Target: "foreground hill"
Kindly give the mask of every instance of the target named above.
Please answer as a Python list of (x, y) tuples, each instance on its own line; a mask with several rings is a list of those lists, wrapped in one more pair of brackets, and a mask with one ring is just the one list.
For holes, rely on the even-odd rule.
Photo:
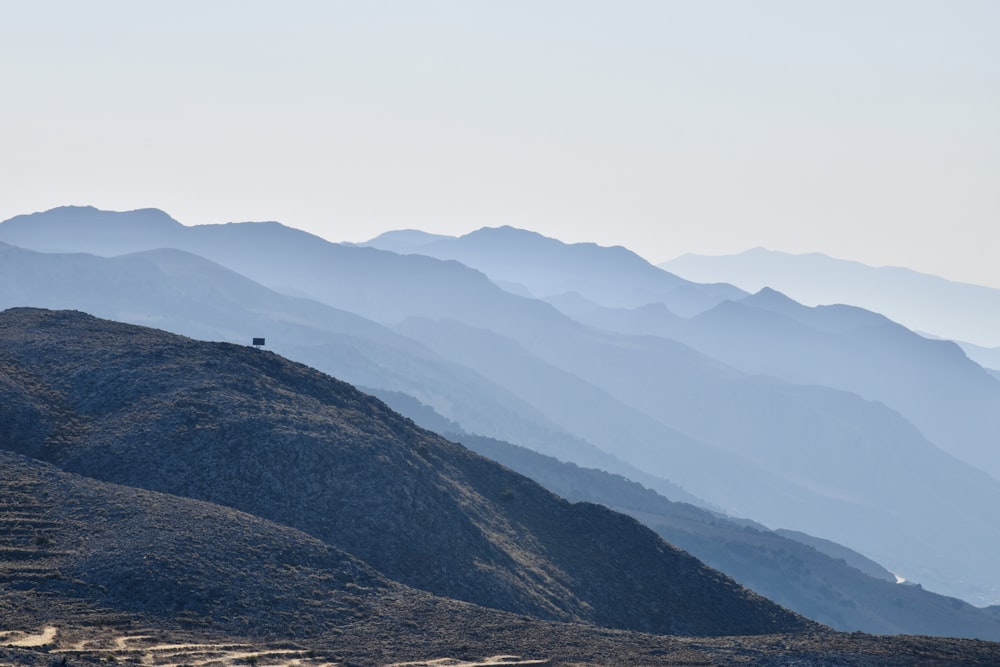
[(525, 478), (424, 430), (348, 385), (267, 352), (237, 345), (201, 343), (154, 330), (103, 321), (80, 313), (13, 309), (0, 313), (1, 371), (0, 441), (4, 448), (53, 463), (66, 470), (106, 481), (218, 503), (293, 527), (362, 559), (389, 578), (439, 595), (546, 619), (581, 621), (648, 632), (709, 635), (763, 633), (807, 628), (810, 623), (753, 594), (671, 546), (633, 520), (595, 505), (570, 505)]
[(263, 638), (293, 638), (326, 633), (361, 616), (416, 614), (436, 607), (460, 606), (388, 580), (355, 558), (301, 532), (220, 505), (97, 481), (9, 451), (0, 450), (0, 552), (3, 612), (0, 617), (10, 619), (16, 611), (21, 623), (65, 622), (67, 617), (104, 622), (139, 614), (150, 622), (173, 622)]
[(257, 662), (284, 665), (374, 664), (452, 656), (481, 659), (498, 653), (577, 657), (620, 656), (633, 662), (668, 664), (679, 657), (705, 656), (676, 639), (541, 621), (438, 597), (393, 582), (352, 557), (304, 533), (221, 505), (104, 482), (63, 471), (34, 459), (0, 449), (0, 639), (14, 648), (0, 649), (0, 664), (86, 664), (194, 664), (243, 665)]
[[(182, 664), (246, 665), (260, 663), (285, 667), (319, 667), (334, 664), (457, 664), (474, 665), (503, 664), (598, 665), (610, 664), (687, 665), (797, 664), (883, 665), (938, 664), (991, 665), (1000, 660), (1000, 644), (910, 637), (888, 638), (837, 634), (817, 628), (804, 632), (756, 637), (692, 638), (659, 636), (538, 620), (435, 597), (390, 581), (353, 557), (302, 532), (213, 503), (101, 482), (8, 451), (0, 451), (0, 639), (0, 663), (23, 666), (137, 664), (153, 667)], [(9, 382), (0, 394), (9, 400)]]

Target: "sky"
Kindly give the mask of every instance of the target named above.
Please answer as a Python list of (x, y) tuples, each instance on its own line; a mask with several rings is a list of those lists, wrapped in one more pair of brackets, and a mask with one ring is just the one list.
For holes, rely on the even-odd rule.
[(273, 219), (336, 241), (364, 241), (386, 230), (410, 228), (456, 236), (484, 226), (515, 225), (564, 240), (626, 246), (657, 263), (687, 252), (725, 255), (758, 246), (789, 252), (822, 252), (875, 265), (904, 266), (962, 281), (1000, 287), (1000, 4), (993, 0), (490, 0), (200, 0), (69, 0), (0, 0), (0, 219), (69, 204), (116, 210), (159, 207), (186, 224)]

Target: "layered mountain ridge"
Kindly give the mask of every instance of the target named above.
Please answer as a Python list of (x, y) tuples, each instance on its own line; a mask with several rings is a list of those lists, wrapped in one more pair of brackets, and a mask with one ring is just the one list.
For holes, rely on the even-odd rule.
[[(275, 223), (248, 223), (191, 227), (157, 224), (146, 239), (142, 234), (148, 212), (107, 214), (89, 209), (60, 209), (0, 223), (0, 241), (14, 235), (21, 244), (43, 249), (55, 245), (103, 254), (147, 250), (167, 244), (210, 259), (264, 284), (310, 295), (332, 306), (390, 326), (417, 317), (460, 344), (434, 348), (437, 356), (467, 368), (510, 396), (529, 395), (542, 383), (529, 371), (505, 385), (491, 368), (491, 358), (467, 353), (475, 329), (506, 338), (524, 350), (532, 366), (555, 368), (579, 388), (580, 381), (597, 388), (626, 410), (607, 413), (599, 401), (590, 403), (587, 416), (612, 428), (582, 430), (583, 420), (560, 416), (552, 401), (573, 388), (554, 386), (532, 408), (549, 421), (548, 433), (569, 431), (570, 438), (548, 453), (586, 465), (609, 468), (580, 446), (587, 441), (631, 466), (676, 483), (708, 504), (776, 526), (827, 536), (875, 558), (903, 576), (936, 590), (986, 605), (1000, 599), (1000, 584), (989, 554), (1000, 550), (985, 508), (999, 504), (997, 484), (945, 456), (898, 415), (854, 395), (749, 375), (670, 338), (618, 334), (582, 325), (546, 303), (504, 292), (482, 273), (450, 260), (336, 245)], [(538, 448), (555, 442), (536, 429), (530, 442), (522, 434), (473, 428), (444, 402), (417, 396), (471, 431)], [(931, 503), (916, 480), (926, 474), (940, 490), (942, 502)], [(379, 357), (382, 367), (408, 367), (398, 356), (388, 366), (386, 350), (375, 350), (365, 358)], [(401, 385), (358, 378), (361, 385), (408, 391)], [(343, 346), (330, 356), (353, 360), (351, 349)], [(624, 421), (619, 416), (636, 410), (646, 417)]]
[(353, 554), (395, 580), (448, 597), (542, 618), (594, 622), (607, 626), (674, 634), (771, 632), (808, 627), (803, 620), (742, 589), (627, 519), (594, 505), (568, 505), (531, 482), (418, 427), (347, 385), (252, 347), (197, 342), (152, 330), (107, 322), (78, 313), (12, 309), (0, 314), (5, 404), (0, 434), (6, 449), (54, 463), (65, 470), (101, 480), (221, 504), (296, 528)]
[[(528, 430), (521, 431), (535, 440), (532, 445), (562, 458), (609, 469), (613, 459), (594, 451), (588, 463), (580, 458), (589, 440), (632, 462), (631, 470), (619, 468), (624, 475), (636, 478), (639, 467), (673, 479), (699, 495), (707, 495), (709, 502), (733, 509), (736, 504), (744, 514), (754, 518), (768, 518), (743, 502), (743, 497), (730, 495), (727, 501), (710, 487), (698, 487), (698, 474), (705, 474), (704, 479), (711, 480), (711, 472), (718, 474), (728, 463), (734, 474), (731, 479), (723, 475), (715, 479), (731, 487), (728, 494), (745, 482), (747, 494), (760, 487), (765, 474), (777, 483), (764, 485), (772, 495), (771, 503), (801, 502), (803, 492), (821, 497), (830, 491), (811, 483), (797, 489), (788, 485), (788, 460), (775, 467), (775, 464), (786, 456), (778, 450), (756, 452), (736, 449), (737, 441), (727, 442), (728, 436), (718, 430), (699, 431), (685, 406), (664, 412), (661, 399), (660, 405), (647, 399), (671, 395), (672, 387), (660, 379), (638, 372), (643, 365), (645, 374), (668, 368), (673, 382), (687, 390), (695, 389), (695, 396), (711, 396), (734, 381), (767, 398), (760, 404), (772, 411), (776, 397), (795, 409), (810, 405), (809, 395), (816, 397), (811, 410), (824, 405), (815, 415), (821, 417), (818, 431), (816, 427), (803, 428), (802, 423), (789, 430), (790, 423), (777, 427), (786, 431), (789, 444), (805, 439), (802, 434), (831, 431), (829, 426), (840, 421), (845, 425), (865, 414), (874, 419), (867, 427), (876, 425), (883, 445), (897, 441), (885, 451), (881, 472), (871, 478), (876, 487), (888, 481), (895, 485), (896, 472), (885, 474), (892, 466), (903, 460), (908, 471), (939, 469), (932, 474), (938, 477), (943, 473), (962, 480), (959, 484), (968, 487), (960, 493), (964, 500), (948, 498), (948, 502), (964, 509), (941, 509), (940, 517), (933, 514), (923, 516), (929, 535), (938, 533), (945, 513), (963, 518), (956, 526), (946, 527), (953, 534), (975, 535), (978, 522), (976, 505), (989, 505), (989, 484), (935, 454), (929, 460), (921, 451), (929, 452), (910, 428), (876, 405), (865, 407), (844, 395), (753, 379), (746, 383), (747, 373), (782, 375), (780, 363), (787, 363), (788, 357), (774, 356), (775, 347), (753, 342), (744, 335), (753, 332), (753, 320), (747, 320), (742, 313), (751, 312), (754, 318), (771, 327), (776, 320), (777, 341), (791, 332), (807, 340), (817, 340), (816, 330), (825, 346), (814, 347), (809, 354), (826, 353), (831, 349), (831, 341), (842, 347), (845, 321), (838, 312), (821, 326), (809, 312), (800, 317), (788, 309), (799, 305), (783, 301), (784, 297), (766, 292), (756, 296), (739, 295), (739, 301), (722, 301), (694, 316), (680, 319), (666, 310), (662, 303), (652, 303), (632, 310), (644, 318), (642, 326), (659, 326), (669, 320), (673, 329), (657, 330), (629, 328), (635, 325), (622, 315), (629, 310), (608, 307), (580, 295), (574, 299), (551, 296), (550, 301), (558, 307), (562, 314), (551, 308), (539, 308), (540, 303), (497, 291), (474, 273), (455, 263), (428, 264), (427, 259), (414, 256), (397, 263), (389, 254), (360, 248), (345, 248), (366, 253), (362, 256), (327, 252), (329, 244), (300, 232), (289, 235), (278, 223), (215, 226), (194, 234), (166, 216), (168, 222), (156, 233), (170, 235), (167, 245), (187, 247), (189, 250), (200, 244), (202, 250), (218, 253), (217, 260), (227, 253), (244, 267), (258, 271), (257, 280), (266, 273), (274, 279), (269, 284), (301, 294), (305, 284), (296, 274), (270, 264), (265, 255), (254, 251), (255, 239), (267, 238), (274, 255), (284, 256), (301, 241), (303, 262), (316, 269), (318, 262), (327, 262), (320, 274), (326, 277), (307, 286), (328, 302), (361, 310), (360, 314), (342, 311), (337, 323), (318, 335), (324, 339), (317, 345), (312, 320), (333, 317), (311, 302), (300, 300), (299, 325), (303, 325), (296, 335), (288, 324), (287, 297), (257, 310), (251, 318), (243, 308), (217, 313), (213, 325), (184, 332), (205, 338), (248, 340), (250, 334), (267, 333), (270, 346), (287, 345), (298, 334), (302, 349), (324, 350), (328, 360), (345, 368), (369, 370), (357, 372), (352, 382), (388, 391), (404, 391), (444, 411), (450, 419), (458, 415), (448, 412), (454, 398), (462, 396), (453, 372), (465, 373), (464, 388), (477, 387), (477, 395), (482, 396), (482, 386), (492, 387), (489, 401), (495, 405), (499, 398), (507, 407), (506, 432), (491, 431), (486, 434), (508, 438), (510, 430), (509, 416), (531, 420), (531, 436)], [(134, 290), (134, 320), (157, 325), (155, 306), (142, 307), (142, 296), (154, 290), (154, 286), (173, 281), (184, 294), (204, 293), (204, 313), (187, 321), (183, 309), (177, 308), (175, 321), (161, 320), (177, 330), (197, 322), (212, 322), (211, 312), (217, 308), (220, 291), (214, 288), (220, 275), (213, 269), (191, 279), (190, 273), (198, 262), (175, 251), (143, 250), (142, 246), (156, 240), (156, 235), (145, 238), (133, 228), (127, 249), (142, 253), (127, 260), (136, 263), (151, 262), (162, 275), (152, 276)], [(860, 324), (883, 325), (888, 330), (897, 327), (899, 333), (884, 339), (885, 350), (906, 349), (911, 334), (877, 315), (857, 311)], [(101, 239), (93, 232), (100, 227), (103, 212), (89, 209), (84, 217), (89, 234), (77, 229), (76, 249), (100, 249)], [(608, 368), (593, 368), (594, 360), (627, 359), (634, 355), (634, 361), (628, 361), (624, 376), (644, 377), (652, 381), (646, 388), (630, 387), (616, 378), (621, 368), (608, 375)], [(725, 324), (734, 312), (739, 316), (728, 327), (740, 330), (741, 336), (731, 336), (733, 345), (744, 345), (752, 353), (746, 357), (760, 364), (757, 367), (746, 365), (740, 356), (725, 357), (720, 350), (726, 350)], [(772, 517), (766, 520), (770, 526), (787, 526), (852, 543), (828, 530), (829, 524), (797, 524)], [(7, 290), (0, 289), (0, 297), (19, 299), (13, 290), (23, 289), (20, 296), (37, 298), (41, 290), (32, 291), (25, 287), (31, 280), (18, 279), (14, 270), (7, 281)], [(85, 297), (102, 293), (102, 288), (88, 290), (81, 277), (87, 275), (73, 269), (65, 278), (81, 285), (76, 301), (86, 303)], [(850, 432), (836, 425), (833, 437), (824, 434), (816, 444), (819, 452), (837, 442), (848, 442)], [(922, 571), (890, 558), (887, 563), (907, 576), (921, 582), (932, 581)], [(45, 243), (50, 229), (46, 227), (45, 213), (31, 219), (31, 226), (36, 226), (35, 242)], [(910, 551), (922, 550), (925, 554), (948, 546), (943, 542), (911, 541)], [(678, 368), (698, 368), (703, 362), (689, 353), (693, 347), (711, 361), (693, 376), (677, 375)], [(261, 330), (260, 324), (282, 309), (282, 325), (274, 334)], [(438, 304), (433, 298), (445, 274), (455, 283)], [(859, 505), (856, 514), (845, 516), (868, 522), (878, 515)], [(442, 394), (440, 383), (435, 391), (426, 379), (435, 376), (456, 388)], [(344, 291), (352, 279), (361, 291), (368, 290), (368, 300)], [(917, 354), (903, 363), (916, 363), (915, 368), (923, 372), (924, 359), (918, 348), (912, 348)], [(222, 295), (231, 298), (233, 304), (252, 297), (240, 290)], [(840, 364), (846, 376), (852, 367), (853, 346)], [(602, 416), (611, 415), (610, 406), (616, 406), (617, 416), (605, 422), (605, 436), (600, 435)], [(899, 529), (915, 537), (921, 530), (917, 521)], [(415, 237), (420, 242), (451, 243), (447, 238), (429, 238), (418, 233)], [(839, 510), (831, 509), (840, 503), (841, 510), (845, 507), (842, 497), (821, 512), (833, 517)], [(677, 455), (700, 450), (702, 458), (685, 461)], [(117, 319), (128, 319), (128, 307), (107, 313)], [(704, 335), (692, 335), (683, 328), (698, 322)], [(570, 409), (577, 401), (587, 406), (583, 418)], [(945, 360), (944, 368), (956, 368), (955, 361), (962, 362), (961, 355)], [(232, 314), (240, 312), (237, 326), (223, 326)], [(400, 297), (395, 288), (409, 282), (411, 291)], [(462, 428), (470, 428), (468, 407), (460, 419)], [(706, 375), (703, 373), (721, 356), (725, 362)], [(718, 414), (731, 420), (734, 403)], [(872, 555), (870, 546), (854, 541), (852, 545)], [(883, 498), (898, 495), (895, 487), (884, 489)], [(91, 298), (89, 303), (98, 308), (107, 299)], [(111, 258), (103, 261), (126, 265), (126, 258)], [(219, 250), (224, 245), (219, 239), (230, 234), (228, 249)], [(599, 261), (601, 248), (593, 247), (593, 261)], [(44, 303), (59, 307), (76, 307), (73, 303)], [(934, 567), (957, 571), (944, 561)], [(803, 473), (814, 475), (809, 468), (800, 468), (798, 486)], [(0, 224), (0, 238), (5, 238), (7, 223)], [(713, 385), (712, 376), (726, 378), (723, 383)], [(807, 374), (786, 379), (811, 381)], [(870, 495), (874, 487), (854, 489)], [(773, 429), (776, 425), (760, 422), (760, 428)], [(487, 355), (494, 355), (492, 365), (484, 365)], [(481, 425), (489, 423), (489, 415), (482, 413)], [(20, 239), (21, 243), (32, 243), (31, 234)], [(128, 214), (120, 214), (119, 222), (126, 225)], [(60, 250), (73, 245), (62, 238)], [(486, 275), (495, 282), (504, 282), (486, 271)], [(382, 318), (381, 325), (363, 317)], [(883, 554), (875, 553), (877, 560), (888, 561)], [(801, 373), (803, 366), (793, 366), (790, 369)], [(918, 460), (906, 460), (916, 451)], [(109, 274), (109, 289), (116, 281)], [(987, 553), (991, 548), (984, 543), (981, 549)], [(368, 265), (374, 257), (374, 274)], [(681, 352), (685, 348), (675, 343), (683, 342), (689, 351)], [(761, 464), (769, 459), (758, 456), (772, 457), (772, 463)], [(473, 286), (464, 296), (462, 288)], [(210, 244), (196, 239), (214, 239)], [(50, 265), (63, 264), (64, 257)], [(411, 360), (421, 359), (419, 368)], [(820, 384), (829, 384), (829, 379), (821, 379)], [(473, 432), (484, 432), (481, 428), (471, 428)], [(815, 506), (818, 511), (825, 506), (821, 503)], [(879, 503), (873, 497), (865, 502)], [(326, 286), (339, 282), (332, 290)], [(579, 321), (590, 326), (580, 328)], [(378, 275), (383, 270), (392, 275)], [(429, 376), (427, 370), (438, 368)], [(879, 368), (878, 363), (872, 365), (872, 370)], [(398, 371), (409, 367), (401, 376)], [(365, 350), (360, 356), (354, 350)]]
[(993, 348), (1000, 346), (1000, 289), (957, 282), (899, 267), (875, 267), (818, 253), (792, 254), (760, 248), (755, 248), (739, 254), (714, 257), (688, 254), (660, 264), (662, 268), (696, 281), (725, 280), (753, 293), (767, 286), (778, 290), (807, 305), (850, 304), (882, 313), (912, 329), (955, 340)]

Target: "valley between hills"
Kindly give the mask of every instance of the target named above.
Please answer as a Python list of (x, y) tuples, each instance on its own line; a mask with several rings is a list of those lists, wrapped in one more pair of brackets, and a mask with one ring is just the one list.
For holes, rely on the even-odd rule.
[[(1000, 664), (1000, 584), (991, 568), (1000, 547), (991, 528), (1000, 497), (990, 442), (999, 431), (1000, 381), (948, 341), (924, 338), (876, 313), (850, 307), (806, 308), (771, 290), (750, 295), (730, 285), (686, 282), (620, 249), (571, 246), (516, 230), (489, 230), (457, 240), (410, 233), (376, 239), (367, 247), (332, 244), (274, 223), (185, 228), (157, 210), (117, 213), (71, 207), (0, 222), (0, 385), (0, 665), (485, 665)], [(257, 335), (267, 336), (264, 351), (247, 345)]]

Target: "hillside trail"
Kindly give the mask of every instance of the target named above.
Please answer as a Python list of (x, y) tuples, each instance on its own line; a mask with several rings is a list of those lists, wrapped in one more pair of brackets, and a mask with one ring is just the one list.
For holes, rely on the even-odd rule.
[(540, 659), (522, 659), (518, 656), (504, 655), (497, 655), (483, 660), (473, 661), (465, 661), (447, 658), (425, 661), (399, 662), (386, 665), (383, 667), (489, 667), (523, 665), (545, 665), (550, 664), (550, 660)]
[(71, 660), (73, 656), (96, 655), (113, 662), (125, 664), (136, 664), (151, 667), (245, 667), (250, 664), (259, 667), (338, 667), (339, 663), (311, 657), (308, 651), (302, 649), (274, 648), (263, 645), (236, 643), (164, 643), (151, 634), (115, 634), (102, 636), (98, 633), (82, 640), (77, 636), (74, 641), (57, 641), (60, 633), (56, 626), (46, 625), (39, 632), (11, 631), (0, 631), (0, 644), (20, 648), (50, 647), (49, 652)]
[[(37, 632), (23, 631), (0, 631), (0, 644), (22, 648), (34, 648), (50, 646), (50, 653), (68, 658), (85, 655), (96, 656), (121, 664), (135, 664), (148, 667), (244, 667), (251, 665), (258, 667), (340, 667), (340, 663), (330, 662), (301, 649), (278, 648), (242, 643), (165, 643), (162, 636), (147, 634), (98, 634), (82, 639), (78, 636), (60, 641), (59, 627), (46, 625)], [(383, 667), (510, 667), (532, 665), (549, 665), (550, 661), (543, 659), (526, 659), (511, 655), (498, 655), (478, 660), (464, 660), (445, 658), (390, 663)]]
[(57, 633), (57, 628), (54, 626), (45, 626), (40, 633), (36, 634), (14, 631), (8, 631), (0, 632), (0, 644), (22, 648), (27, 648), (44, 646), (52, 643)]

